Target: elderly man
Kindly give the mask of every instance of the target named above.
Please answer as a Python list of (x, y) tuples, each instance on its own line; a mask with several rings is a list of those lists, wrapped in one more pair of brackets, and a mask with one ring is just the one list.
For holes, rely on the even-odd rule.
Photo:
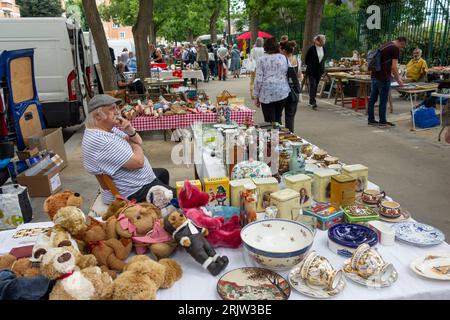
[[(96, 95), (88, 104), (88, 115), (85, 123), (86, 127), (82, 143), (82, 152), (84, 168), (89, 173), (94, 175), (105, 174), (111, 177), (121, 196), (141, 202), (146, 200), (149, 189), (154, 186), (160, 185), (174, 191), (169, 185), (169, 172), (165, 169), (153, 169), (143, 151), (141, 138), (129, 121), (121, 117), (117, 104), (120, 100), (107, 95)], [(115, 199), (109, 191), (102, 190), (102, 197), (105, 205), (110, 203)]]
[(413, 57), (408, 63), (406, 67), (406, 77), (407, 77), (406, 81), (408, 82), (412, 82), (425, 81), (428, 70), (427, 62), (422, 58), (422, 50), (418, 48), (416, 48), (413, 52)]

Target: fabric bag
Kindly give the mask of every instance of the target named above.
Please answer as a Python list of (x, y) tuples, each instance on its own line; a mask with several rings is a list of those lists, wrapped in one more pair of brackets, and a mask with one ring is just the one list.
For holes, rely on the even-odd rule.
[(420, 128), (429, 128), (437, 126), (440, 124), (440, 120), (438, 116), (436, 115), (435, 110), (434, 108), (428, 108), (424, 106), (420, 107), (414, 111), (414, 121), (416, 126)]
[(290, 88), (290, 92), (288, 98), (287, 97), (288, 102), (298, 102), (301, 89), (300, 83), (298, 79), (296, 69), (295, 67), (291, 67), (289, 64), (288, 58), (286, 56), (286, 60), (288, 65), (287, 77)]
[(16, 184), (11, 184), (0, 187), (0, 230), (13, 229), (21, 224), (30, 222), (32, 219), (32, 210), (30, 198), (26, 187)]

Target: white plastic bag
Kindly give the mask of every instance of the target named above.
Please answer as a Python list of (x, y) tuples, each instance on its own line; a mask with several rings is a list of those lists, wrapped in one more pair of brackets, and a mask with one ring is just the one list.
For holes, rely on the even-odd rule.
[(0, 187), (0, 230), (13, 229), (21, 224), (26, 223), (32, 220), (32, 209), (30, 199), (28, 193), (27, 188), (17, 184), (11, 184)]

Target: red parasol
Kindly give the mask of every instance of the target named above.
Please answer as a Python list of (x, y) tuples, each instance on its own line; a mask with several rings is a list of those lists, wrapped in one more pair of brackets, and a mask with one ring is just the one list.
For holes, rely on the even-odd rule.
[[(246, 32), (240, 35), (239, 35), (237, 39), (240, 40), (246, 40), (251, 39), (251, 32)], [(273, 36), (267, 33), (262, 31), (258, 31), (258, 37), (267, 38), (272, 38)]]

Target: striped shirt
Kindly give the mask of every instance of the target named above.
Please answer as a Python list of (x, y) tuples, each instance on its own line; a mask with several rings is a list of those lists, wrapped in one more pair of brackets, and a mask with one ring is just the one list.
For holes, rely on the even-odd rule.
[[(125, 140), (126, 134), (117, 128), (113, 128), (110, 132), (94, 129), (86, 128), (84, 134), (82, 142), (82, 146), (83, 164), (86, 171), (92, 175), (105, 174), (111, 176), (115, 185), (122, 196), (127, 197), (138, 191), (143, 186), (152, 182), (156, 177), (147, 158), (144, 156), (144, 166), (140, 169), (126, 169), (122, 167), (133, 155), (133, 151), (130, 144)], [(103, 203), (107, 204), (111, 203), (114, 199), (113, 195), (108, 191), (102, 190), (102, 195)]]

